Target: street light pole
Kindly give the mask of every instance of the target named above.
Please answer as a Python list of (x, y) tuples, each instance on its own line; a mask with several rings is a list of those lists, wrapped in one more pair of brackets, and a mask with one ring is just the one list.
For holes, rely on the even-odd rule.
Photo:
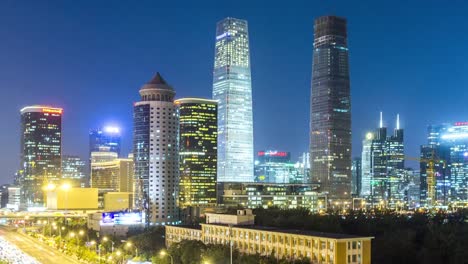
[(233, 250), (232, 235), (232, 224), (230, 224), (229, 227), (229, 233), (230, 249), (230, 264), (233, 264)]
[(173, 259), (172, 255), (167, 252), (167, 251), (164, 250), (160, 252), (160, 254), (162, 257), (166, 256), (166, 255), (170, 257), (171, 263), (172, 264), (173, 264)]

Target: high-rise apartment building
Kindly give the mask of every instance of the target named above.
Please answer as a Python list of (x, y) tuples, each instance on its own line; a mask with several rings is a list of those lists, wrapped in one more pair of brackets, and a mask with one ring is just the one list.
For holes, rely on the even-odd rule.
[(331, 200), (338, 199), (349, 199), (351, 195), (351, 111), (350, 88), (347, 37), (347, 24), (344, 18), (333, 16), (325, 16), (315, 19), (314, 31), (313, 70), (312, 74), (310, 139), (311, 173), (312, 180), (321, 184), (323, 191), (328, 193)]
[(84, 187), (87, 185), (85, 181), (86, 181), (86, 162), (78, 156), (68, 155), (63, 155), (62, 160), (62, 178), (67, 181), (74, 187)]
[(213, 99), (218, 101), (218, 181), (237, 182), (253, 182), (254, 161), (253, 154), (253, 132), (252, 95), (248, 27), (247, 21), (233, 18), (226, 18), (217, 23), (216, 33), (215, 56), (213, 79)]
[(134, 112), (133, 153), (135, 166), (134, 191), (134, 206), (144, 211), (145, 215), (145, 221), (147, 225), (156, 225), (175, 224), (179, 223), (179, 211), (177, 206), (179, 179), (179, 155), (178, 136), (179, 123), (176, 106), (174, 102), (175, 91), (161, 76), (158, 72), (150, 81), (141, 87), (140, 91), (141, 101), (134, 103)]
[(61, 154), (62, 150), (61, 146), (62, 140), (62, 108), (56, 108), (47, 106), (35, 105), (24, 107), (21, 111), (21, 169), (23, 172), (19, 183), (21, 187), (22, 195), (22, 204), (29, 206), (43, 206), (44, 202), (44, 198), (43, 187), (50, 183), (57, 183), (61, 178)]
[(183, 98), (174, 101), (178, 108), (179, 120), (179, 148), (180, 164), (179, 206), (183, 208), (190, 206), (203, 206), (216, 204), (217, 150), (217, 101), (199, 98)]

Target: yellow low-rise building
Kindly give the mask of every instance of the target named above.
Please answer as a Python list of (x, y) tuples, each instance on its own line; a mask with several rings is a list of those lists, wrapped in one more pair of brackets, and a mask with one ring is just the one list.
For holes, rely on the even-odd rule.
[(54, 188), (56, 189), (47, 192), (47, 209), (52, 210), (96, 210), (98, 207), (98, 188), (71, 188), (67, 189), (59, 188)]
[(295, 259), (306, 257), (310, 259), (311, 263), (330, 264), (371, 264), (371, 241), (372, 237), (366, 237), (299, 230), (284, 230), (273, 228), (249, 225), (244, 226), (240, 225), (208, 224), (201, 224), (200, 228), (176, 226), (166, 226), (166, 246), (170, 247), (173, 244), (185, 240), (199, 240), (206, 244), (220, 244), (229, 245), (232, 240), (233, 247), (242, 253), (268, 255), (272, 254), (278, 258)]
[(132, 208), (133, 200), (133, 193), (127, 192), (109, 192), (104, 194), (104, 210), (107, 211), (114, 211), (130, 209)]

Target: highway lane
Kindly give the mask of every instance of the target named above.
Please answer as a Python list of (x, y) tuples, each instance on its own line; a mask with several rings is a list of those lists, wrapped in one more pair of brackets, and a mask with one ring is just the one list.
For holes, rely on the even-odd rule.
[(35, 258), (40, 262), (46, 264), (73, 264), (80, 263), (79, 261), (73, 258), (62, 253), (57, 250), (34, 239), (18, 232), (9, 230), (5, 228), (0, 228), (0, 236), (2, 236), (7, 240), (15, 245), (24, 252), (31, 256)]

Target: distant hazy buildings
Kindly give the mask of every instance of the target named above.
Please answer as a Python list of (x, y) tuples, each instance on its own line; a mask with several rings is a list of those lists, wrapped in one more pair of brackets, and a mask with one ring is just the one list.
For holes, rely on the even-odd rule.
[(313, 68), (312, 74), (310, 140), (311, 166), (311, 176), (313, 181), (321, 184), (323, 191), (328, 192), (331, 199), (349, 199), (351, 194), (351, 110), (347, 34), (346, 19), (333, 16), (325, 16), (315, 19), (314, 32)]
[(161, 76), (158, 72), (149, 82), (141, 87), (140, 91), (141, 101), (134, 103), (134, 110), (133, 119), (134, 123), (133, 142), (133, 151), (135, 167), (135, 197), (134, 206), (145, 211), (145, 223), (155, 225), (175, 224), (179, 222), (177, 203), (179, 180), (179, 157), (178, 134), (179, 122), (177, 114), (177, 108), (174, 102), (175, 91)]
[(308, 183), (308, 175), (306, 167), (307, 165), (301, 162), (291, 162), (290, 152), (271, 150), (257, 152), (257, 156), (255, 162), (255, 182), (266, 183)]
[(253, 182), (254, 161), (253, 154), (253, 130), (251, 77), (248, 30), (247, 21), (233, 18), (226, 18), (217, 23), (216, 33), (215, 56), (213, 79), (213, 99), (218, 101), (218, 181), (243, 182)]
[(215, 205), (216, 201), (217, 153), (217, 101), (198, 98), (184, 98), (174, 101), (178, 108), (179, 120), (179, 146), (180, 166), (179, 207)]
[(62, 160), (62, 178), (68, 182), (74, 187), (84, 187), (88, 184), (85, 182), (86, 178), (86, 162), (78, 156), (67, 155), (63, 155)]
[(62, 140), (62, 109), (46, 106), (35, 105), (24, 107), (21, 111), (21, 169), (23, 172), (19, 181), (22, 193), (22, 203), (28, 206), (44, 206), (44, 194), (42, 188), (49, 183), (57, 183), (61, 178), (61, 154), (62, 150), (61, 146)]
[(256, 208), (260, 207), (264, 208), (275, 207), (286, 209), (300, 208), (304, 208), (314, 212), (321, 210), (326, 210), (327, 202), (327, 198), (325, 194), (319, 193), (319, 184), (300, 184), (278, 183), (229, 183), (225, 182), (219, 184), (219, 203), (225, 206), (231, 207), (235, 207), (239, 206), (249, 208)]

